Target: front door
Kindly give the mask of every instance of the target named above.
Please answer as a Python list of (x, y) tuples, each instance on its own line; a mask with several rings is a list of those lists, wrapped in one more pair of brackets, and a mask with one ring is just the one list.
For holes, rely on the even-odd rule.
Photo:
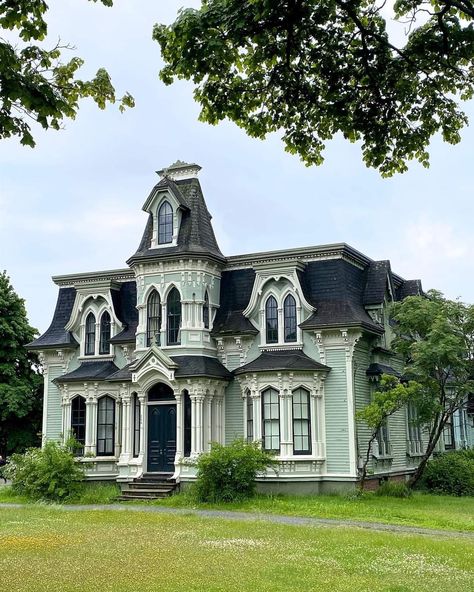
[(174, 466), (176, 450), (176, 405), (166, 404), (148, 405), (148, 457), (147, 472), (174, 472)]

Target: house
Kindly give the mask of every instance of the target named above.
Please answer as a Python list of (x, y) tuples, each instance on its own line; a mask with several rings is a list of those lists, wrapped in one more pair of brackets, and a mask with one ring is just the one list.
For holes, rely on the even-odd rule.
[[(280, 491), (318, 492), (354, 487), (365, 450), (369, 431), (355, 420), (355, 412), (368, 403), (381, 373), (401, 374), (404, 365), (391, 350), (391, 330), (386, 308), (390, 302), (423, 293), (420, 280), (406, 280), (392, 271), (389, 261), (374, 261), (345, 243), (225, 257), (220, 251), (198, 178), (200, 166), (178, 162), (159, 172), (160, 179), (142, 206), (148, 217), (138, 249), (121, 269), (57, 276), (52, 279), (60, 288), (51, 327), (28, 347), (38, 351), (44, 367), (45, 388), (43, 438), (58, 440), (73, 432), (82, 447), (81, 453), (90, 479), (130, 482), (150, 474), (163, 475), (185, 485), (196, 477), (189, 459), (209, 449), (212, 441), (227, 443), (238, 437), (261, 441), (263, 447), (277, 454), (280, 470), (261, 477), (261, 486)], [(404, 409), (390, 418), (372, 452), (371, 470), (377, 477), (402, 476), (414, 469), (423, 450), (423, 431), (412, 424), (415, 409)]]

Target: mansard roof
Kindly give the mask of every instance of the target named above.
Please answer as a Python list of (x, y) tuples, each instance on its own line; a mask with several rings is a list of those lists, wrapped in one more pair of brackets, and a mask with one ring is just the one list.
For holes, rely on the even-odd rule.
[(218, 359), (205, 356), (185, 355), (181, 356), (170, 356), (172, 360), (178, 364), (178, 367), (175, 372), (175, 378), (183, 378), (200, 376), (205, 377), (231, 379), (232, 375), (223, 365)]
[(385, 374), (391, 375), (395, 376), (399, 378), (402, 376), (397, 370), (388, 365), (377, 363), (371, 363), (366, 371), (366, 375), (370, 377), (376, 377)]
[(290, 370), (293, 371), (324, 371), (328, 372), (331, 368), (320, 363), (310, 358), (300, 350), (276, 350), (272, 351), (263, 351), (260, 356), (251, 362), (233, 371), (234, 375), (257, 372)]
[(388, 290), (395, 299), (395, 292), (393, 284), (390, 262), (387, 259), (382, 261), (374, 261), (370, 263), (367, 269), (367, 274), (364, 292), (363, 303), (365, 305), (379, 305), (383, 303)]
[(136, 261), (181, 255), (201, 255), (225, 262), (225, 258), (219, 249), (211, 223), (211, 216), (207, 208), (199, 181), (195, 178), (173, 180), (165, 176), (154, 188), (168, 188), (178, 199), (183, 207), (181, 222), (177, 239), (177, 246), (151, 248), (151, 244), (153, 228), (153, 217), (151, 213), (137, 251), (126, 263), (131, 264)]
[(55, 382), (61, 383), (66, 382), (85, 381), (92, 380), (97, 381), (104, 380), (119, 370), (117, 366), (111, 361), (83, 361), (80, 366), (76, 369), (55, 379)]
[(76, 295), (76, 289), (72, 287), (60, 288), (57, 303), (51, 324), (45, 333), (31, 343), (27, 344), (27, 348), (31, 350), (38, 350), (56, 348), (74, 348), (79, 345), (70, 332), (64, 329), (69, 320), (73, 307)]
[(114, 309), (117, 316), (124, 326), (123, 330), (112, 338), (110, 343), (117, 344), (135, 342), (135, 336), (138, 323), (138, 312), (136, 308), (137, 298), (136, 282), (133, 281), (121, 283), (120, 290), (111, 290)]
[(408, 296), (418, 296), (424, 294), (422, 287), (421, 280), (416, 279), (414, 280), (403, 280), (400, 286), (397, 291), (397, 299), (402, 300)]

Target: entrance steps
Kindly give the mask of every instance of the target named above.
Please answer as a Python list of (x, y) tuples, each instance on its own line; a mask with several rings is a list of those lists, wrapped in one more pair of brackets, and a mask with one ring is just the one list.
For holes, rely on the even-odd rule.
[(157, 474), (145, 474), (140, 478), (133, 481), (133, 482), (121, 484), (121, 495), (118, 499), (121, 501), (147, 501), (164, 498), (170, 496), (177, 490), (178, 486), (175, 480), (171, 479), (165, 474), (155, 475)]

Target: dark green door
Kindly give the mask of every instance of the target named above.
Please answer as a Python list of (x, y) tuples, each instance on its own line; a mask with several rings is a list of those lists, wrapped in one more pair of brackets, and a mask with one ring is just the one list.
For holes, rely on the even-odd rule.
[(147, 472), (174, 472), (174, 465), (176, 450), (176, 405), (161, 404), (148, 406), (148, 457)]

